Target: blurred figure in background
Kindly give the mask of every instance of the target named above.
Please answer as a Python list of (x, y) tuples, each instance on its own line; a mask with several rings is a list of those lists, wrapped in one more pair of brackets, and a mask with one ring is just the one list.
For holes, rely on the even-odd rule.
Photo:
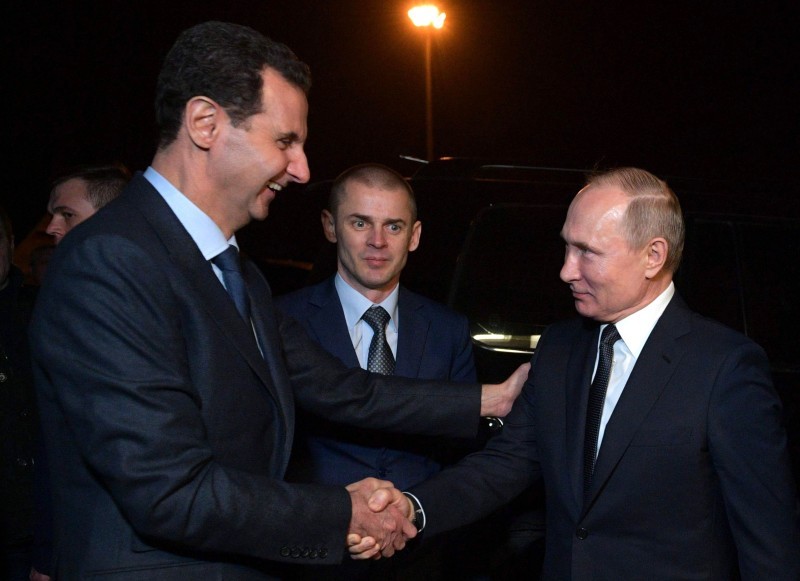
[(55, 249), (55, 244), (36, 246), (31, 252), (29, 257), (30, 275), (31, 284), (37, 287), (41, 285), (51, 256)]
[(122, 165), (109, 165), (107, 166), (94, 166), (82, 168), (57, 179), (54, 183), (51, 191), (47, 210), (52, 217), (46, 229), (47, 234), (53, 236), (55, 244), (59, 244), (65, 235), (74, 227), (96, 213), (99, 209), (118, 196), (130, 179), (130, 172)]
[(33, 542), (33, 485), (34, 451), (37, 417), (27, 338), (27, 327), (34, 300), (33, 288), (23, 286), (23, 274), (11, 261), (14, 244), (12, 225), (6, 212), (0, 206), (0, 442), (2, 446), (2, 469), (0, 476), (0, 578), (12, 581), (27, 579), (31, 565)]

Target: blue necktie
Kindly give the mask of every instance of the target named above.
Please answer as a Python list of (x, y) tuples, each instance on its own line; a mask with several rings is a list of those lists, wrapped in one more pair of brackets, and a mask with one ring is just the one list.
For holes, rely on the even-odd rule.
[(242, 273), (238, 250), (235, 246), (229, 244), (229, 247), (223, 252), (211, 259), (214, 264), (222, 271), (223, 280), (227, 291), (244, 321), (250, 324), (250, 304), (244, 279)]
[(597, 453), (597, 446), (599, 431), (605, 398), (613, 361), (613, 344), (621, 338), (614, 324), (605, 327), (600, 341), (598, 366), (590, 389), (587, 412), (584, 446), (584, 494), (587, 494), (591, 486)]
[(389, 314), (383, 307), (377, 306), (372, 306), (362, 316), (363, 320), (368, 323), (373, 330), (374, 334), (369, 347), (367, 370), (386, 375), (392, 375), (395, 367), (395, 360), (387, 341), (385, 333), (386, 326), (390, 318)]

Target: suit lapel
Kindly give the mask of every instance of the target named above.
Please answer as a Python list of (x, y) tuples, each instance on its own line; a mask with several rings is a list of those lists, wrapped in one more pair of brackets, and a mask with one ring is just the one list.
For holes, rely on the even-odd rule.
[(404, 377), (418, 377), (427, 338), (430, 322), (423, 314), (422, 304), (411, 294), (405, 291), (402, 286), (399, 290), (398, 304), (400, 321), (398, 327), (401, 331), (398, 338), (395, 374)]
[(607, 424), (595, 467), (595, 471), (592, 486), (590, 506), (613, 472), (632, 440), (678, 367), (684, 352), (676, 339), (689, 332), (688, 314), (681, 300), (675, 295), (652, 331), (634, 367), (622, 394)]
[(247, 260), (244, 263), (245, 278), (250, 296), (253, 324), (259, 339), (263, 359), (269, 371), (271, 381), (267, 384), (277, 401), (282, 418), (287, 429), (281, 432), (284, 438), (283, 447), (283, 463), (280, 469), (281, 475), (285, 472), (292, 449), (295, 420), (294, 398), (289, 378), (281, 355), (278, 328), (270, 290), (266, 280), (254, 264)]
[(309, 308), (314, 311), (308, 318), (308, 323), (318, 342), (350, 368), (360, 367), (360, 365), (349, 334), (343, 310), (336, 291), (333, 276), (315, 289), (309, 300)]
[(280, 404), (281, 399), (275, 389), (267, 366), (259, 351), (250, 326), (243, 321), (226, 291), (215, 275), (209, 263), (205, 260), (191, 237), (163, 199), (147, 180), (138, 174), (130, 184), (136, 188), (136, 204), (156, 232), (176, 266), (186, 279), (189, 286), (199, 299), (198, 303), (204, 308), (218, 327), (221, 333), (228, 338), (253, 370), (276, 401)]
[(567, 395), (566, 400), (566, 448), (567, 470), (570, 477), (573, 496), (579, 511), (583, 503), (583, 457), (584, 439), (589, 390), (596, 356), (599, 329), (598, 325), (585, 320), (583, 329), (571, 352), (566, 372)]

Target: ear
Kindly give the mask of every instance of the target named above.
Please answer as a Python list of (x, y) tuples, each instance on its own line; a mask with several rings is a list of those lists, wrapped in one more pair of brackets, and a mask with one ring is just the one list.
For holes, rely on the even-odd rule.
[(668, 255), (668, 242), (663, 238), (659, 237), (651, 240), (646, 247), (646, 267), (645, 276), (649, 279), (654, 278), (662, 271)]
[(336, 243), (337, 241), (335, 222), (333, 215), (326, 209), (323, 209), (321, 215), (321, 220), (324, 234), (327, 240), (332, 243)]
[(208, 150), (218, 136), (222, 120), (227, 117), (223, 109), (212, 99), (200, 95), (189, 100), (184, 110), (184, 124), (191, 140), (199, 149)]
[(420, 240), (422, 226), (420, 221), (416, 221), (412, 228), (412, 233), (411, 238), (409, 242), (408, 251), (412, 252), (418, 248)]

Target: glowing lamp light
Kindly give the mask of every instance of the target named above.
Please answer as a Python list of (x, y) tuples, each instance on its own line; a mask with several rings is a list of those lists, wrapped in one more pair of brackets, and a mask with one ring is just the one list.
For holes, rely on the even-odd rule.
[(408, 14), (414, 25), (419, 27), (428, 26), (432, 26), (440, 30), (443, 26), (446, 15), (444, 12), (440, 12), (436, 6), (432, 5), (422, 5), (409, 9)]

